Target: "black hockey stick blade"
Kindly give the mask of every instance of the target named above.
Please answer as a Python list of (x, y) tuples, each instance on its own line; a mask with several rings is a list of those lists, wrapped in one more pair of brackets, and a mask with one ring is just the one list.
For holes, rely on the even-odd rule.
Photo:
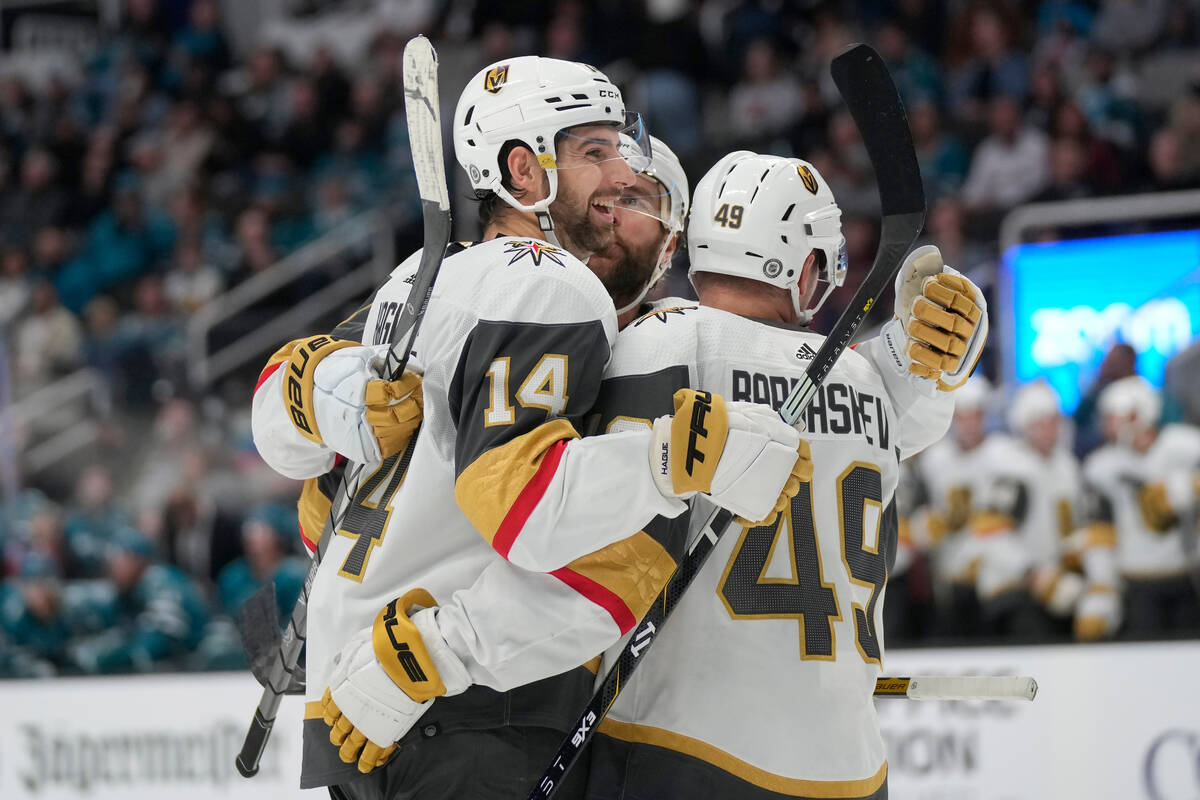
[[(919, 168), (904, 108), (891, 77), (878, 54), (870, 46), (852, 45), (836, 57), (831, 66), (832, 75), (853, 116), (875, 168), (883, 212), (880, 245), (870, 270), (799, 382), (780, 408), (780, 416), (791, 425), (799, 423), (803, 412), (879, 296), (891, 284), (924, 224), (925, 202)], [(733, 516), (728, 510), (714, 509), (686, 555), (608, 672), (542, 777), (529, 796), (530, 800), (548, 800), (594, 735), (597, 727), (653, 643), (654, 637), (706, 561), (721, 536), (733, 525)]]
[(781, 417), (790, 424), (800, 423), (800, 416), (840, 355), (850, 343), (869, 311), (894, 280), (907, 254), (923, 228), (926, 209), (921, 175), (905, 110), (889, 73), (879, 54), (865, 44), (854, 44), (836, 56), (831, 65), (833, 78), (854, 119), (875, 171), (883, 216), (879, 244), (872, 266), (807, 369), (805, 377), (794, 388), (780, 410)]
[[(391, 347), (384, 365), (385, 373), (394, 379), (402, 374), (407, 363), (449, 241), (451, 220), (442, 144), (436, 51), (423, 35), (409, 40), (404, 52), (404, 88), (410, 147), (422, 202), (425, 237), (421, 259), (408, 298), (393, 329)], [(322, 559), (352, 499), (351, 494), (363, 465), (357, 465), (353, 472), (347, 464), (311, 565), (279, 647), (279, 655), (267, 670), (263, 693), (235, 764), (240, 774), (248, 778), (256, 774), (274, 723), (281, 697), (302, 673), (298, 665), (306, 634), (308, 598)]]
[[(261, 686), (265, 687), (269, 684), (272, 665), (279, 656), (282, 640), (280, 621), (278, 617), (274, 583), (267, 583), (244, 603), (238, 614), (237, 627), (242, 647), (252, 673)], [(282, 688), (284, 694), (303, 694), (305, 689), (302, 668), (298, 665), (290, 674), (289, 681)]]

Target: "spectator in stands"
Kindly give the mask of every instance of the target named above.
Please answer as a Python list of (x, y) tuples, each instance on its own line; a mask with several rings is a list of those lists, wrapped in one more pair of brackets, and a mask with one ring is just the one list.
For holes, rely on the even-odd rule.
[(108, 576), (115, 585), (117, 594), (112, 610), (112, 619), (105, 632), (80, 642), (73, 650), (78, 667), (89, 673), (145, 672), (155, 668), (160, 662), (183, 657), (199, 643), (209, 613), (195, 586), (177, 569), (162, 563), (155, 548), (145, 536), (130, 527), (119, 532), (108, 554)]
[(918, 47), (911, 44), (907, 33), (895, 20), (886, 20), (876, 29), (875, 40), (877, 49), (889, 68), (901, 97), (910, 109), (917, 101), (941, 105), (944, 94), (941, 71), (936, 63)]
[(338, 65), (331, 49), (327, 44), (320, 44), (314, 52), (309, 74), (315, 83), (321, 119), (336, 119), (344, 116), (349, 103), (350, 83), (344, 72)]
[(59, 301), (53, 285), (42, 281), (33, 287), (29, 314), (20, 319), (13, 328), (12, 365), (14, 384), (19, 395), (27, 394), (78, 366), (82, 358), (82, 333), (80, 323)]
[(242, 117), (260, 130), (268, 141), (279, 141), (288, 121), (289, 95), (282, 54), (278, 51), (270, 48), (262, 48), (251, 55), (247, 69), (249, 84), (245, 92), (241, 95), (239, 104)]
[(229, 68), (231, 59), (229, 47), (219, 26), (219, 13), (215, 0), (193, 0), (190, 7), (188, 25), (178, 32), (174, 40), (174, 47), (177, 53), (191, 63), (201, 64), (209, 72), (215, 74)]
[(1023, 123), (1017, 100), (1007, 95), (1000, 95), (991, 100), (988, 113), (990, 132), (975, 150), (963, 189), (963, 201), (971, 212), (1006, 211), (1030, 199), (1045, 186), (1048, 176), (1049, 141), (1044, 133)]
[(1092, 177), (1088, 172), (1088, 166), (1086, 154), (1078, 142), (1073, 139), (1064, 137), (1054, 140), (1050, 148), (1049, 169), (1049, 181), (1046, 187), (1032, 199), (1039, 202), (1049, 202), (1080, 199), (1093, 196)]
[(44, 227), (56, 225), (62, 221), (66, 207), (66, 198), (56, 184), (57, 163), (52, 154), (45, 149), (33, 149), (26, 154), (21, 163), (20, 185), (14, 191), (6, 192), (0, 205), (0, 220), (5, 241), (22, 246), (29, 244), (34, 233)]
[(0, 255), (0, 330), (7, 330), (22, 312), (26, 311), (32, 295), (33, 283), (29, 273), (29, 259), (25, 251), (18, 248), (9, 248)]
[(100, 214), (90, 228), (82, 251), (62, 269), (57, 278), (56, 283), (66, 305), (73, 310), (80, 310), (95, 294), (130, 282), (149, 271), (170, 253), (174, 246), (175, 231), (171, 221), (159, 208), (146, 208), (139, 196), (140, 185), (136, 176), (126, 173), (118, 178), (114, 192), (112, 209)]
[(1021, 38), (1020, 21), (1013, 6), (994, 0), (974, 0), (955, 21), (951, 35), (949, 86), (949, 104), (960, 121), (969, 124), (983, 122), (985, 114), (998, 96), (1005, 96), (1019, 102), (1025, 97), (1029, 82), (1029, 66), (1025, 55), (1018, 48)]
[(288, 619), (307, 574), (308, 566), (303, 559), (294, 554), (293, 543), (300, 539), (295, 510), (287, 507), (269, 505), (260, 507), (251, 512), (243, 525), (242, 540), (245, 555), (224, 567), (217, 579), (220, 602), (224, 612), (236, 618), (241, 606), (263, 586), (269, 583), (274, 584), (277, 609), (281, 620)]
[(1172, 128), (1165, 128), (1156, 132), (1152, 138), (1148, 155), (1150, 176), (1146, 191), (1173, 191), (1197, 188), (1200, 184), (1200, 174), (1188, 171), (1184, 149), (1181, 145), (1179, 137)]
[(944, 130), (935, 104), (930, 99), (919, 99), (908, 107), (908, 114), (928, 203), (956, 192), (961, 186), (968, 167), (968, 153), (956, 136)]
[(81, 473), (76, 484), (75, 501), (66, 517), (64, 528), (67, 543), (78, 569), (78, 574), (83, 577), (98, 577), (105, 574), (108, 547), (114, 540), (118, 532), (128, 525), (127, 517), (116, 500), (113, 476), (107, 467), (97, 464), (89, 467)]
[(312, 79), (300, 78), (292, 84), (290, 96), (289, 122), (283, 133), (280, 145), (283, 151), (299, 169), (309, 169), (318, 156), (327, 150), (331, 141), (331, 129), (322, 113), (317, 84)]
[(1092, 47), (1085, 61), (1085, 77), (1076, 94), (1076, 98), (1096, 135), (1125, 150), (1134, 150), (1142, 139), (1144, 132), (1144, 115), (1137, 103), (1138, 88), (1136, 79), (1127, 67), (1119, 66), (1111, 53), (1099, 47)]
[(745, 53), (742, 79), (731, 89), (729, 101), (732, 139), (737, 147), (769, 151), (772, 140), (786, 131), (802, 113), (800, 86), (790, 71), (781, 69), (778, 54), (769, 39), (758, 39), (750, 44)]
[(1096, 379), (1082, 396), (1073, 416), (1076, 429), (1075, 444), (1075, 454), (1081, 460), (1094, 449), (1103, 443), (1104, 435), (1097, 409), (1097, 403), (1100, 395), (1107, 386), (1120, 379), (1137, 375), (1137, 353), (1132, 346), (1124, 343), (1116, 343), (1110, 348), (1101, 361)]
[[(931, 207), (926, 223), (929, 243), (936, 242), (946, 262), (956, 264), (959, 270), (969, 275), (983, 266), (989, 266), (997, 260), (994, 252), (967, 235), (967, 215), (962, 203), (956, 196), (945, 196)], [(980, 286), (986, 286), (988, 282), (974, 277)]]
[(66, 649), (71, 633), (62, 605), (62, 585), (54, 565), (42, 557), (31, 555), (24, 560), (18, 580), (0, 586), (0, 675), (20, 678), (53, 676), (67, 663)]
[(176, 314), (187, 315), (199, 309), (221, 292), (223, 283), (221, 274), (215, 267), (204, 260), (202, 248), (196, 240), (180, 241), (176, 249), (172, 267), (166, 276), (164, 286), (166, 295)]
[(1092, 188), (1100, 192), (1114, 192), (1120, 188), (1124, 178), (1119, 156), (1111, 143), (1095, 136), (1085, 115), (1077, 104), (1067, 102), (1057, 107), (1051, 119), (1050, 134), (1056, 139), (1069, 139), (1078, 145), (1085, 160), (1084, 169)]

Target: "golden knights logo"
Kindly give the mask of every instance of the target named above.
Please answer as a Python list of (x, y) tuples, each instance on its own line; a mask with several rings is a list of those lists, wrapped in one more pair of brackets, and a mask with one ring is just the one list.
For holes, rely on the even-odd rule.
[(485, 91), (496, 95), (507, 81), (509, 65), (501, 65), (490, 69), (485, 75), (484, 84)]
[(528, 256), (535, 266), (540, 266), (544, 258), (559, 266), (565, 266), (563, 259), (564, 251), (538, 240), (517, 240), (506, 243), (504, 252), (512, 255), (509, 266)]
[(818, 190), (818, 184), (815, 176), (810, 168), (806, 165), (797, 165), (796, 169), (806, 189), (815, 195)]

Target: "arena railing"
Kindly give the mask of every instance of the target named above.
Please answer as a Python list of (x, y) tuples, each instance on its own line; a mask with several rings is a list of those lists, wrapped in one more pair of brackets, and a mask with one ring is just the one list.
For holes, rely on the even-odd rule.
[[(203, 391), (225, 376), (252, 362), (259, 360), (282, 342), (290, 340), (325, 316), (359, 297), (363, 297), (375, 286), (379, 285), (396, 264), (391, 211), (387, 207), (365, 212), (342, 223), (321, 237), (288, 255), (269, 268), (216, 297), (190, 317), (187, 327), (188, 379), (194, 389)], [(331, 282), (280, 313), (262, 321), (254, 330), (217, 349), (210, 351), (210, 336), (214, 330), (260, 301), (300, 279), (347, 257), (358, 265), (343, 272)]]

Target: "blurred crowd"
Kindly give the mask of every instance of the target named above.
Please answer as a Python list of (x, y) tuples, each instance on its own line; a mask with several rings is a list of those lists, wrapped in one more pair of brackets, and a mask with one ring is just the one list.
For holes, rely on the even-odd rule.
[[(867, 155), (827, 73), (828, 61), (849, 41), (870, 41), (888, 62), (907, 104), (930, 204), (927, 233), (953, 264), (990, 292), (994, 281), (997, 230), (1004, 213), (1025, 202), (1200, 187), (1200, 7), (1192, 0), (853, 0), (826, 3), (789, 0), (536, 0), (532, 2), (290, 3), (303, 42), (230, 35), (229, 5), (209, 0), (126, 0), (118, 30), (104, 31), (78, 71), (33, 82), (0, 74), (0, 328), (5, 342), (0, 403), (19, 400), (83, 366), (97, 369), (111, 402), (97, 445), (63, 469), (3, 482), (0, 676), (230, 666), (243, 663), (231, 619), (255, 588), (274, 583), (281, 612), (289, 608), (305, 569), (295, 523), (296, 484), (273, 475), (252, 449), (246, 413), (254, 375), (201, 395), (187, 385), (184, 333), (187, 316), (363, 210), (392, 206), (397, 240), (415, 247), (421, 235), (402, 109), (401, 50), (409, 34), (429, 32), (441, 54), (442, 104), (451, 108), (464, 81), (487, 63), (530, 52), (593, 63), (611, 76), (695, 178), (732, 148), (801, 156), (817, 164), (842, 206), (851, 266), (846, 298), (871, 260), (877, 235), (878, 200)], [(991, 627), (993, 594), (966, 580), (982, 561), (967, 557), (965, 572), (943, 569), (945, 543), (968, 538), (971, 505), (942, 509), (925, 460), (909, 469), (906, 548), (887, 599), (897, 642), (970, 635), (1074, 636), (1070, 614), (1041, 618), (1035, 601)], [(320, 37), (344, 33), (321, 15), (366, 13), (383, 4), (392, 12), (361, 41), (337, 47)], [(1104, 443), (1096, 394), (1084, 397), (1096, 420), (1072, 428), (1080, 457)], [(252, 311), (263, 321), (319, 286), (320, 277), (286, 290)], [(944, 614), (953, 593), (977, 598), (970, 625)], [(686, 264), (677, 262), (665, 285), (669, 293), (686, 294)], [(456, 191), (458, 235), (470, 237), (473, 215)], [(1021, 590), (1036, 600), (1049, 578), (1030, 561), (1023, 572), (1041, 577)], [(842, 308), (835, 294), (815, 324), (825, 329)], [(970, 423), (959, 420), (952, 445), (969, 451)], [(13, 461), (12, 441), (0, 441), (0, 460)], [(996, 362), (989, 351), (980, 371), (996, 377)], [(986, 417), (977, 435), (1002, 426)]]

